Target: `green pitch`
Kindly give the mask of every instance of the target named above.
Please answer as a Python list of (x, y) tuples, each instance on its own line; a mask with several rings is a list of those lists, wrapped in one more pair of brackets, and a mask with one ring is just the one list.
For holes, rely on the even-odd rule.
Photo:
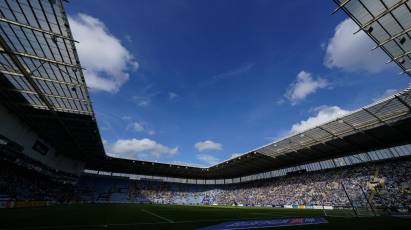
[[(232, 220), (257, 219), (269, 219), (283, 217), (324, 216), (323, 210), (317, 210), (277, 209), (271, 208), (241, 207), (184, 206), (176, 205), (149, 205), (127, 204), (77, 204), (79, 205), (58, 206), (43, 208), (9, 209), (0, 209), (0, 229), (16, 229), (27, 230), (36, 229), (40, 230), (57, 229), (106, 229), (117, 230), (140, 229), (194, 229), (212, 225)], [(411, 219), (407, 219), (391, 217), (371, 217), (363, 218), (331, 217), (327, 216), (328, 224), (305, 226), (283, 227), (288, 230), (297, 229), (340, 229), (344, 230), (363, 229), (408, 229), (411, 224)], [(329, 215), (333, 212), (327, 212)]]

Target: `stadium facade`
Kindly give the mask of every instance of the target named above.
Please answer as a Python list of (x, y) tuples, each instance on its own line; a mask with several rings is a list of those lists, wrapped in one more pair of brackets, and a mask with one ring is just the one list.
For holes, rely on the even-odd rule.
[[(88, 175), (111, 176), (117, 178), (143, 179), (190, 184), (218, 185), (239, 183), (284, 176), (294, 173), (302, 173), (325, 170), (370, 162), (374, 163), (394, 159), (407, 159), (411, 154), (411, 88), (406, 88), (401, 92), (328, 122), (247, 152), (242, 155), (225, 161), (207, 168), (115, 158), (106, 155), (104, 149), (75, 45), (76, 41), (72, 36), (62, 0), (1, 0), (0, 5), (0, 121), (0, 150), (2, 159), (35, 168), (42, 173), (56, 175), (75, 184), (80, 176)], [(384, 1), (346, 0), (336, 2), (339, 9), (344, 10), (376, 43), (376, 48), (382, 48), (391, 59), (386, 62), (396, 62), (403, 71), (404, 75), (409, 76), (411, 67), (411, 39), (410, 35), (411, 21), (410, 1), (398, 0)]]

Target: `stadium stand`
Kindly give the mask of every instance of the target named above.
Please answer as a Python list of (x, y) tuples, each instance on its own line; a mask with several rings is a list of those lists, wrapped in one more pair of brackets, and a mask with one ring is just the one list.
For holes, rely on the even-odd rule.
[(351, 208), (350, 202), (355, 202), (357, 207), (367, 208), (371, 205), (375, 208), (387, 210), (406, 209), (411, 209), (411, 195), (409, 188), (411, 173), (411, 161), (409, 157), (384, 161), (374, 162), (312, 172), (300, 172), (269, 179), (222, 185), (204, 185), (175, 183), (144, 179), (134, 180), (118, 177), (95, 175), (83, 175), (76, 185), (53, 180), (48, 176), (27, 167), (2, 159), (0, 170), (0, 194), (1, 202), (20, 201), (51, 201), (57, 203), (89, 202), (94, 203), (139, 203), (223, 205), (256, 206), (276, 207), (301, 206), (311, 207), (316, 206), (330, 206), (334, 208)]
[[(349, 199), (359, 202), (357, 205), (365, 207), (371, 194), (376, 188), (370, 186), (370, 182), (376, 179), (375, 172), (377, 167), (381, 173), (376, 178), (381, 178), (384, 182), (380, 184), (377, 192), (372, 201), (379, 208), (391, 208), (410, 207), (411, 195), (401, 189), (404, 183), (409, 183), (411, 176), (409, 169), (411, 165), (411, 159), (360, 165), (338, 169), (332, 169), (325, 171), (287, 175), (283, 177), (268, 179), (228, 185), (203, 185), (181, 184), (146, 180), (132, 181), (127, 182), (123, 179), (113, 180), (105, 179), (106, 186), (104, 190), (97, 188), (93, 191), (101, 195), (110, 191), (114, 195), (118, 190), (118, 184), (121, 183), (130, 190), (128, 197), (124, 194), (122, 202), (136, 202), (170, 204), (208, 204), (282, 207), (287, 205), (328, 206), (351, 208)], [(87, 184), (97, 183), (102, 178), (86, 177)], [(343, 184), (348, 195), (344, 193)], [(119, 201), (112, 198), (111, 201)]]
[[(1, 5), (0, 56), (0, 118), (0, 207), (26, 207), (73, 203), (144, 203), (258, 206), (302, 208), (341, 208), (352, 209), (358, 214), (362, 209), (373, 210), (409, 210), (411, 203), (411, 102), (410, 87), (392, 96), (315, 127), (246, 152), (242, 155), (225, 161), (207, 168), (117, 158), (106, 156), (100, 135), (70, 28), (61, 0), (16, 1), (4, 0)], [(403, 60), (410, 45), (409, 38), (402, 44), (395, 39), (405, 34), (410, 25), (400, 25), (395, 33), (382, 32), (393, 23), (403, 23), (404, 20), (378, 20), (385, 15), (410, 18), (409, 1), (391, 1), (388, 7), (381, 3), (375, 8), (377, 17), (365, 12), (375, 0), (359, 5), (360, 1), (336, 1), (339, 6), (388, 53), (390, 58), (400, 66), (406, 75), (411, 69), (409, 59)], [(44, 18), (43, 23), (27, 19), (40, 12)], [(27, 39), (27, 32), (34, 39)], [(28, 49), (30, 45), (38, 50)]]
[(17, 162), (12, 162), (1, 158), (0, 163), (0, 195), (2, 203), (12, 201), (18, 202), (25, 201), (51, 201), (57, 203), (69, 203), (79, 201), (78, 194), (73, 184), (61, 180), (42, 173), (35, 169), (34, 167), (28, 168), (26, 164), (20, 164)]

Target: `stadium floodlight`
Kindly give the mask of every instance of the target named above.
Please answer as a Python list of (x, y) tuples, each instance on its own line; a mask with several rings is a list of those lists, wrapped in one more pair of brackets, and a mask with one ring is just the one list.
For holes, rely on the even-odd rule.
[(405, 37), (402, 37), (399, 41), (402, 46), (405, 42), (406, 40), (406, 38)]

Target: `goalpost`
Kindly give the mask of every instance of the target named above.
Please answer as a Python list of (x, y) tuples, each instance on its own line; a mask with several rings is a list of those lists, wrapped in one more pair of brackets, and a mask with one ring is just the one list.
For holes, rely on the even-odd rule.
[[(343, 182), (340, 182), (340, 186), (343, 191), (345, 196), (348, 200), (349, 206), (343, 207), (333, 207), (333, 209), (327, 209), (323, 205), (323, 212), (325, 216), (346, 217), (363, 217), (376, 216), (377, 214), (373, 206), (368, 199), (366, 193), (360, 184), (350, 184), (350, 188), (347, 189)], [(353, 194), (346, 190), (351, 190), (359, 193)]]
[(361, 186), (360, 182), (349, 181), (349, 183), (344, 183), (343, 177), (346, 171), (342, 171), (341, 174), (336, 176), (336, 181), (338, 181), (338, 190), (342, 191), (342, 192), (347, 200), (349, 205), (345, 207), (335, 207), (331, 210), (323, 209), (324, 215), (327, 216), (350, 217), (359, 217), (376, 216), (378, 215), (376, 211), (372, 202), (372, 196), (368, 195), (366, 188)]

